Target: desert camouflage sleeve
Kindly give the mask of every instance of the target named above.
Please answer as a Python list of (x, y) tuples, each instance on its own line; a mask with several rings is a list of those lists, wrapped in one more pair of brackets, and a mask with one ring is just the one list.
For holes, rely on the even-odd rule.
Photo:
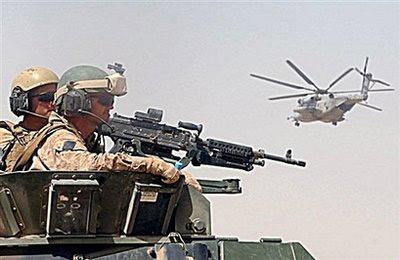
[(73, 171), (77, 170), (86, 171), (96, 170), (117, 171), (133, 171), (158, 175), (164, 177), (164, 182), (171, 183), (179, 179), (180, 172), (170, 164), (154, 157), (135, 157), (120, 153), (113, 154), (105, 153), (95, 154), (88, 151), (83, 140), (78, 136), (70, 131), (62, 129), (55, 132), (48, 137), (33, 159), (33, 163), (30, 169), (49, 170), (62, 170)]
[(0, 128), (0, 149), (3, 149), (7, 144), (11, 142), (14, 138), (11, 132), (6, 129), (2, 128)]

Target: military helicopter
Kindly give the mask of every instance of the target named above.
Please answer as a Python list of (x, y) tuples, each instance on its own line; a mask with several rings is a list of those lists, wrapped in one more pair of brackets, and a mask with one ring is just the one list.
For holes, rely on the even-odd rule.
[[(373, 78), (371, 73), (367, 73), (368, 57), (366, 57), (363, 72), (357, 68), (349, 68), (336, 79), (325, 89), (319, 87), (308, 77), (292, 62), (290, 60), (286, 60), (287, 64), (313, 88), (305, 87), (254, 74), (250, 74), (250, 76), (288, 87), (296, 89), (311, 91), (307, 93), (294, 94), (268, 98), (271, 100), (277, 100), (289, 98), (305, 97), (298, 99), (298, 107), (292, 111), (298, 114), (289, 117), (286, 119), (294, 121), (295, 126), (299, 126), (301, 122), (306, 122), (321, 121), (327, 123), (331, 123), (336, 126), (338, 122), (345, 121), (344, 114), (352, 109), (357, 104), (379, 111), (383, 109), (370, 105), (366, 101), (368, 98), (368, 92), (372, 92), (393, 91), (394, 89), (390, 88), (372, 89), (376, 83), (387, 86), (391, 86), (389, 84), (381, 80)], [(355, 70), (363, 77), (361, 90), (337, 91), (329, 91), (333, 86), (349, 73)], [(345, 95), (336, 96), (336, 94), (347, 94)], [(358, 93), (356, 94), (348, 94), (350, 93)]]

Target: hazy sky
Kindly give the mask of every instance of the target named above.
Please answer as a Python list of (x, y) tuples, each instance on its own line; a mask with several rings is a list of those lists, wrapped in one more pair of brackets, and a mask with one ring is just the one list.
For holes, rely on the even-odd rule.
[[(265, 148), (268, 152), (283, 155), (287, 148), (293, 148), (295, 158), (307, 160), (308, 166), (304, 168), (270, 162), (264, 168), (258, 167), (250, 173), (209, 167), (188, 168), (199, 178), (242, 178), (243, 194), (231, 196), (208, 195), (212, 203), (213, 231), (218, 236), (235, 236), (243, 240), (257, 240), (262, 237), (280, 237), (285, 241), (299, 241), (318, 259), (400, 259), (399, 124), (399, 92), (371, 93), (369, 103), (384, 109), (381, 113), (358, 105), (345, 115), (346, 119), (337, 126), (321, 123), (302, 124), (298, 129), (285, 119), (296, 105), (296, 99), (270, 102), (267, 97), (295, 93), (296, 91), (251, 78), (248, 73), (256, 73), (302, 85), (306, 85), (284, 62), (290, 58), (315, 82), (324, 88), (347, 68), (356, 66), (361, 68), (366, 56), (370, 57), (369, 71), (399, 90), (400, 77), (400, 3), (395, 3), (271, 3), (117, 3), (77, 3), (19, 2), (1, 3), (1, 118), (17, 120), (8, 110), (8, 100), (11, 81), (20, 71), (31, 66), (44, 66), (52, 69), (60, 75), (73, 65), (88, 64), (106, 68), (108, 63), (121, 62), (127, 69), (129, 94), (117, 100), (116, 109), (120, 114), (131, 115), (137, 110), (145, 111), (149, 107), (164, 109), (164, 122), (174, 125), (180, 120), (204, 124), (203, 136), (251, 145), (255, 148)], [(361, 77), (354, 72), (335, 86), (335, 90), (360, 89)]]

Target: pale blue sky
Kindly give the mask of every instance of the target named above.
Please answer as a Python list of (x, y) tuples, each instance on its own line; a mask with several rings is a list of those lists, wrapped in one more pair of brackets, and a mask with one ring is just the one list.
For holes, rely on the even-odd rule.
[[(8, 110), (8, 98), (11, 80), (23, 69), (37, 65), (49, 67), (59, 74), (74, 65), (89, 64), (105, 68), (107, 64), (116, 61), (123, 63), (127, 70), (129, 94), (117, 100), (116, 109), (120, 114), (131, 115), (137, 110), (145, 111), (149, 106), (164, 109), (164, 122), (175, 124), (180, 120), (205, 124), (204, 137), (212, 137), (266, 149), (269, 153), (283, 154), (287, 148), (293, 148), (295, 157), (304, 159), (309, 163), (305, 169), (269, 162), (266, 167), (256, 169), (251, 173), (207, 167), (189, 169), (199, 178), (224, 178), (233, 177), (242, 179), (243, 194), (232, 196), (209, 196), (213, 209), (213, 231), (220, 236), (237, 236), (242, 240), (257, 240), (261, 237), (281, 237), (285, 241), (300, 241), (317, 259), (400, 259), (399, 212), (400, 207), (399, 180), (399, 92), (370, 94), (369, 103), (383, 108), (384, 112), (377, 112), (364, 107), (355, 107), (337, 127), (320, 123), (305, 124), (296, 129), (286, 118), (296, 105), (296, 99), (271, 102), (267, 97), (297, 92), (251, 78), (248, 73), (256, 73), (303, 85), (303, 81), (285, 64), (285, 59), (291, 59), (320, 86), (325, 87), (346, 69), (353, 66), (362, 67), (366, 55), (370, 57), (369, 69), (377, 78), (385, 80), (398, 90), (400, 79), (400, 6), (397, 2), (387, 3), (169, 3), (63, 3), (1, 2), (1, 118), (16, 120)], [(360, 89), (361, 79), (355, 72), (336, 85), (335, 90)]]

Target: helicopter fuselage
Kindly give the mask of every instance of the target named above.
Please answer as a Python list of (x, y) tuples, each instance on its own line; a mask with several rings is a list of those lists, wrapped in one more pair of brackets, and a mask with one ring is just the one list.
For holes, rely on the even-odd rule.
[(336, 123), (344, 120), (344, 114), (353, 108), (355, 104), (364, 100), (368, 97), (365, 95), (355, 94), (357, 95), (350, 95), (334, 97), (327, 95), (316, 95), (311, 97), (303, 98), (298, 100), (298, 107), (293, 110), (297, 114), (288, 118), (296, 122), (306, 122), (321, 121), (327, 123)]

